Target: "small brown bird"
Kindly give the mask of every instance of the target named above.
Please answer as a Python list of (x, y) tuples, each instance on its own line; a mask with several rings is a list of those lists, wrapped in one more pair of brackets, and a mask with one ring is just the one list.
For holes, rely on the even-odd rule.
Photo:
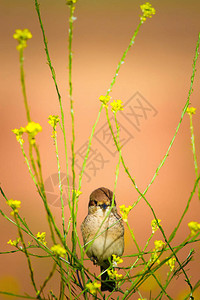
[[(105, 271), (101, 276), (101, 291), (112, 291), (115, 287), (115, 281), (111, 280), (105, 270), (110, 266), (108, 258), (112, 258), (113, 253), (118, 256), (122, 256), (124, 249), (124, 229), (123, 222), (117, 212), (116, 203), (114, 198), (113, 201), (113, 206), (111, 211), (105, 222), (101, 225), (112, 205), (113, 192), (106, 188), (102, 187), (95, 190), (91, 193), (89, 201), (88, 214), (82, 223), (81, 228), (85, 249), (87, 248), (91, 240), (91, 246), (88, 248), (87, 253), (88, 257), (92, 260), (94, 264), (98, 264), (101, 268), (101, 272)], [(97, 235), (94, 241), (93, 239), (97, 233)]]

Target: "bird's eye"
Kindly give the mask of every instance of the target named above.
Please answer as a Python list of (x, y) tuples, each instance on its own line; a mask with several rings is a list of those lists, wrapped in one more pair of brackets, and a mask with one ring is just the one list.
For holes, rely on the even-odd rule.
[(97, 201), (95, 199), (94, 202), (95, 206), (97, 206)]

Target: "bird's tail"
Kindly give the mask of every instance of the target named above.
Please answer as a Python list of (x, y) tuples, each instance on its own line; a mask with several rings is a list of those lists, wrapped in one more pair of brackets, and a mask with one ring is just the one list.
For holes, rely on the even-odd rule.
[[(116, 285), (115, 281), (110, 279), (107, 272), (108, 271), (104, 272), (101, 276), (101, 291), (108, 291), (112, 292), (115, 289)], [(105, 271), (105, 268), (101, 266), (101, 272)]]

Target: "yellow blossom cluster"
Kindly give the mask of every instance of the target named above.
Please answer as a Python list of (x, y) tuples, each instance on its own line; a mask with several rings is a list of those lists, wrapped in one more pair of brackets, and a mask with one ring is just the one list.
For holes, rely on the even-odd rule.
[(86, 284), (86, 288), (88, 288), (91, 294), (96, 295), (97, 294), (97, 290), (101, 287), (101, 284), (98, 283), (94, 281), (95, 282), (90, 282)]
[(114, 254), (112, 256), (112, 262), (114, 267), (115, 265), (115, 267), (119, 264), (123, 262), (123, 259), (120, 257)]
[(156, 263), (160, 264), (160, 260), (158, 258), (158, 251), (162, 249), (162, 247), (166, 244), (161, 240), (158, 240), (154, 241), (154, 243), (155, 249), (154, 247), (153, 252), (151, 256), (151, 261), (154, 262), (158, 262)]
[(38, 123), (33, 122), (29, 122), (27, 126), (26, 125), (25, 130), (33, 139), (37, 134), (37, 133), (42, 131), (42, 128), (40, 124)]
[(118, 111), (120, 111), (124, 110), (122, 101), (120, 100), (114, 100), (111, 104), (111, 108), (112, 106), (111, 110), (115, 113)]
[(127, 222), (128, 215), (130, 211), (132, 208), (133, 207), (129, 205), (128, 207), (125, 207), (125, 205), (121, 205), (120, 207), (119, 205), (121, 216), (122, 214), (122, 220), (123, 218), (124, 222)]
[(16, 200), (11, 199), (7, 201), (7, 203), (13, 210), (11, 213), (11, 215), (15, 215), (13, 214), (18, 213), (18, 209), (20, 208), (21, 202), (22, 201)]
[(46, 236), (46, 232), (40, 232), (42, 233), (38, 232), (36, 236), (39, 241), (46, 246), (47, 242), (45, 240)]
[(18, 51), (22, 50), (27, 47), (27, 40), (32, 38), (32, 36), (31, 32), (27, 29), (21, 30), (22, 29), (17, 29), (13, 35), (13, 38), (17, 40), (19, 44), (18, 45), (17, 47), (16, 47)]
[(160, 264), (160, 260), (158, 259), (158, 255), (156, 250), (154, 249), (152, 254), (151, 257), (151, 261), (153, 262), (157, 262), (157, 264)]
[(140, 5), (140, 9), (141, 8), (143, 14), (140, 18), (142, 22), (146, 21), (147, 18), (151, 18), (153, 14), (154, 16), (156, 11), (155, 10), (149, 2), (144, 3), (146, 4)]
[(159, 250), (166, 244), (161, 240), (156, 240), (154, 241), (155, 249), (155, 250)]
[[(123, 106), (123, 104), (121, 100), (112, 100), (114, 101), (109, 104), (111, 104), (111, 108), (112, 112), (116, 113), (116, 112), (124, 109)], [(105, 108), (108, 108), (108, 102), (110, 101), (111, 97), (109, 96), (105, 96), (101, 95), (99, 98), (99, 99), (102, 103)]]
[(173, 257), (169, 259), (166, 263), (170, 268), (170, 271), (173, 271), (174, 270), (176, 258)]
[(60, 121), (59, 116), (55, 115), (50, 115), (48, 118), (49, 121), (47, 122), (52, 126), (53, 130), (53, 133), (51, 137), (54, 139), (55, 139), (57, 131), (56, 133), (56, 127), (58, 122)]
[(55, 115), (50, 115), (48, 118), (49, 121), (48, 122), (53, 128), (54, 129), (55, 129), (58, 122), (60, 121), (59, 116)]
[(157, 219), (154, 219), (151, 221), (152, 233), (155, 233), (159, 227), (158, 225), (160, 224), (161, 220), (159, 219), (155, 220)]
[(200, 232), (200, 223), (192, 221), (188, 223), (188, 226), (191, 231), (190, 236), (192, 236), (196, 235), (199, 230)]
[(76, 198), (77, 198), (83, 193), (79, 190), (73, 190), (73, 191), (75, 194)]
[(9, 244), (12, 246), (15, 246), (16, 247), (20, 241), (21, 240), (20, 236), (18, 239), (12, 241), (11, 239), (6, 243)]
[(66, 3), (66, 4), (70, 6), (76, 4), (77, 0), (67, 0)]
[(37, 133), (42, 131), (42, 128), (40, 124), (38, 123), (33, 122), (29, 122), (26, 127), (20, 127), (20, 129), (14, 129), (12, 130), (15, 135), (18, 142), (22, 143), (25, 141), (22, 139), (22, 135), (25, 131), (28, 134), (31, 140), (31, 144), (34, 144), (35, 142), (35, 137), (37, 134)]
[(108, 108), (108, 106), (107, 105), (111, 98), (110, 96), (105, 96), (101, 95), (99, 98), (99, 99), (102, 103), (104, 107)]
[(122, 274), (118, 274), (116, 270), (115, 271), (113, 270), (107, 270), (108, 276), (111, 278), (109, 279), (113, 279), (120, 280), (118, 279), (122, 278)]
[(192, 107), (188, 107), (186, 111), (189, 115), (195, 114), (196, 112), (196, 108)]
[(17, 141), (23, 143), (24, 143), (24, 141), (22, 137), (23, 133), (25, 132), (25, 128), (21, 127), (20, 129), (13, 129), (12, 131), (16, 136)]
[(66, 253), (66, 251), (61, 245), (57, 244), (51, 247), (51, 251), (57, 256), (59, 256), (64, 257)]

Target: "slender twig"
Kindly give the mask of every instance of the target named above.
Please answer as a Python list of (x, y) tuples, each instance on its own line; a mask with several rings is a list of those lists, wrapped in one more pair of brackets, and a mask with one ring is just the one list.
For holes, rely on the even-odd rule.
[(38, 296), (40, 296), (43, 290), (48, 282), (52, 277), (56, 269), (57, 264), (55, 262), (51, 271), (45, 280), (38, 293)]
[(54, 68), (53, 68), (49, 53), (48, 46), (48, 44), (44, 29), (41, 17), (40, 11), (39, 4), (38, 0), (35, 0), (35, 6), (39, 21), (43, 37), (43, 41), (45, 46), (45, 50), (48, 64), (52, 75), (53, 80), (56, 90), (60, 107), (62, 124), (62, 129), (64, 140), (65, 149), (66, 163), (67, 180), (68, 184), (68, 192), (69, 202), (71, 197), (69, 188), (70, 186), (69, 177), (68, 158), (67, 143), (65, 125), (64, 113), (63, 109), (61, 96), (56, 79), (56, 76)]
[[(196, 154), (195, 139), (194, 133), (193, 120), (192, 121), (193, 115), (190, 113), (189, 112), (190, 122), (191, 138), (192, 148), (194, 163), (196, 177), (197, 179), (199, 175), (198, 168), (197, 158)], [(198, 196), (200, 200), (200, 187), (198, 183)]]
[(23, 65), (24, 61), (23, 52), (24, 48), (23, 48), (19, 50), (20, 58), (20, 75), (22, 90), (23, 95), (24, 99), (24, 103), (26, 111), (27, 119), (29, 123), (31, 120), (29, 108), (27, 98), (25, 82), (24, 67)]
[(61, 206), (62, 214), (62, 223), (64, 238), (66, 237), (65, 220), (64, 211), (64, 207), (63, 192), (63, 188), (61, 178), (61, 169), (59, 157), (58, 150), (57, 135), (56, 130), (54, 130), (53, 134), (54, 144), (55, 142), (56, 155), (58, 170), (59, 187), (60, 193)]
[[(37, 289), (34, 277), (34, 275), (31, 262), (26, 246), (20, 226), (17, 215), (17, 213), (14, 213), (15, 222), (16, 222), (18, 229), (19, 236), (22, 243), (24, 252), (26, 256), (27, 260), (30, 273), (31, 280), (36, 293), (36, 294), (38, 293), (38, 289)], [(40, 299), (42, 298), (38, 295), (37, 294), (39, 300)]]
[(74, 113), (73, 98), (72, 91), (73, 93), (72, 78), (72, 47), (73, 35), (73, 31), (74, 13), (75, 7), (73, 3), (72, 2), (69, 6), (70, 10), (69, 25), (68, 48), (69, 53), (68, 57), (69, 63), (69, 87), (70, 107), (71, 120), (72, 128), (72, 140), (71, 144), (72, 158), (71, 171), (72, 169), (72, 183), (73, 187), (72, 196), (72, 205), (71, 209), (72, 225), (72, 251), (75, 255), (76, 251), (76, 242), (77, 244), (76, 235), (76, 211), (75, 213), (76, 207), (76, 201), (78, 201), (75, 191), (75, 149), (74, 151), (75, 143), (75, 138), (74, 117)]

